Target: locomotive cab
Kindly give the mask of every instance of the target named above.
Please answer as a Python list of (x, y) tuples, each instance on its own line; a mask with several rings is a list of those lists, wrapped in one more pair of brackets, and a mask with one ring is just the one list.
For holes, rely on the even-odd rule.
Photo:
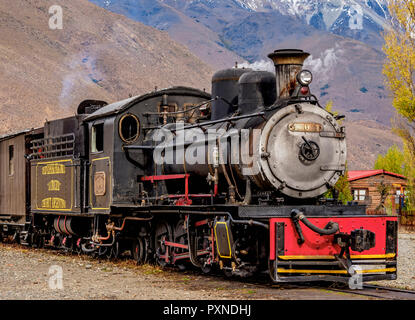
[[(199, 110), (194, 109), (194, 107), (210, 99), (210, 95), (200, 90), (183, 87), (174, 87), (153, 92), (140, 96), (132, 97), (122, 101), (105, 106), (87, 117), (84, 122), (88, 128), (90, 144), (89, 153), (90, 168), (89, 178), (91, 187), (89, 201), (92, 212), (107, 214), (111, 212), (111, 207), (122, 208), (128, 208), (134, 205), (140, 205), (144, 198), (145, 192), (150, 192), (150, 189), (144, 190), (142, 177), (155, 175), (158, 169), (154, 166), (152, 155), (154, 142), (148, 139), (147, 133), (157, 129), (157, 125), (184, 121), (191, 123)], [(160, 193), (166, 192), (163, 182), (159, 182), (157, 187)]]

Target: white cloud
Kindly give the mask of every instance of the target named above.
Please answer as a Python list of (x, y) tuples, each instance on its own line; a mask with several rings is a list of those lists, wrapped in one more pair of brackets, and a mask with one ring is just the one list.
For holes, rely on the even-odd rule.
[(315, 58), (311, 55), (305, 62), (304, 67), (310, 69), (316, 77), (320, 78), (323, 80), (328, 80), (328, 75), (334, 68), (339, 62), (342, 58), (343, 51), (337, 43), (334, 48), (330, 48), (321, 53), (319, 57)]
[(258, 61), (256, 61), (252, 63), (243, 63), (238, 66), (241, 68), (249, 68), (254, 70), (255, 71), (267, 71), (275, 73), (275, 68), (273, 63), (270, 59), (269, 61), (262, 60)]

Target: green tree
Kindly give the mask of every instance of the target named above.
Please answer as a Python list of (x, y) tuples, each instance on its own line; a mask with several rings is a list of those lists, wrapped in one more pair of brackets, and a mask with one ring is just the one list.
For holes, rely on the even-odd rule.
[(333, 102), (334, 101), (331, 100), (327, 101), (327, 102), (325, 106), (325, 110), (332, 114), (337, 115), (337, 113), (333, 111)]
[(340, 177), (334, 187), (328, 190), (325, 194), (325, 198), (330, 199), (334, 199), (336, 194), (337, 195), (337, 199), (343, 203), (343, 204), (347, 204), (348, 202), (353, 200), (353, 195), (352, 197), (350, 185), (348, 179), (348, 173), (347, 166), (346, 164), (346, 169), (344, 174), (340, 176)]
[[(333, 102), (334, 101), (330, 100), (326, 103), (325, 108), (325, 110), (331, 114), (335, 117), (339, 116), (339, 112), (337, 111), (333, 111)], [(342, 125), (343, 121), (343, 119), (338, 119), (337, 121), (339, 125)]]
[(403, 151), (404, 155), (404, 168), (403, 173), (407, 179), (407, 193), (405, 197), (405, 201), (407, 209), (415, 210), (415, 138), (413, 124), (409, 123), (401, 117), (393, 120), (394, 131), (397, 135), (401, 137), (404, 145)]
[(350, 185), (347, 176), (348, 178), (348, 170), (346, 170), (344, 175), (340, 176), (340, 177), (336, 184), (335, 183), (334, 189), (337, 190), (338, 194), (338, 198), (343, 204), (347, 204), (347, 202), (352, 201), (353, 197), (351, 193)]
[(399, 148), (398, 146), (394, 145), (390, 147), (385, 155), (381, 155), (379, 154), (376, 160), (374, 165), (374, 169), (378, 170), (380, 169), (399, 174), (404, 174), (404, 168), (405, 164), (404, 163), (405, 159), (404, 154)]
[(392, 93), (393, 105), (399, 117), (392, 121), (394, 131), (400, 136), (403, 142), (403, 148), (405, 168), (404, 173), (408, 179), (408, 189), (407, 202), (410, 209), (415, 209), (415, 103), (415, 0), (388, 0), (388, 7), (391, 18), (391, 24), (384, 36), (385, 42), (383, 50), (386, 55), (386, 60), (383, 69), (387, 85)]
[(388, 0), (388, 8), (391, 15), (391, 27), (385, 35), (385, 43), (383, 50), (386, 55), (386, 62), (383, 68), (383, 72), (386, 77), (386, 81), (393, 96), (393, 105), (398, 113), (412, 123), (415, 118), (415, 85), (414, 81), (415, 67), (415, 0)]

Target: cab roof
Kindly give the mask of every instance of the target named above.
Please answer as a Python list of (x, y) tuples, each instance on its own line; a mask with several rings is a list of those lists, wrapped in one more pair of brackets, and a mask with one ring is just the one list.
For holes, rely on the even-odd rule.
[(108, 116), (120, 113), (126, 110), (132, 106), (140, 102), (154, 97), (161, 96), (165, 94), (170, 95), (185, 95), (198, 96), (202, 98), (210, 99), (211, 95), (209, 93), (190, 87), (177, 86), (175, 87), (168, 88), (148, 93), (140, 96), (136, 96), (113, 103), (105, 106), (96, 111), (85, 118), (84, 121), (89, 121)]

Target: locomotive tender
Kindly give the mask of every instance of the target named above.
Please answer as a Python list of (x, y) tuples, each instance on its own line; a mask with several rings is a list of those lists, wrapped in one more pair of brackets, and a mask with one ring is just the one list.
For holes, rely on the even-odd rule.
[(113, 258), (129, 249), (137, 263), (156, 262), (161, 265), (175, 265), (182, 269), (192, 265), (208, 272), (213, 268), (220, 268), (228, 275), (233, 274), (246, 276), (268, 271), (273, 282), (322, 280), (347, 281), (356, 274), (364, 281), (397, 278), (397, 216), (367, 216), (364, 206), (353, 204), (343, 205), (334, 199), (325, 199), (324, 193), (333, 187), (345, 170), (346, 160), (346, 134), (337, 117), (323, 109), (310, 91), (311, 72), (301, 68), (309, 53), (292, 49), (276, 51), (269, 55), (275, 64), (276, 74), (235, 67), (217, 72), (212, 79), (212, 94), (188, 87), (172, 87), (110, 104), (96, 100), (86, 100), (80, 104), (74, 117), (45, 122), (44, 127), (0, 138), (0, 239), (9, 236), (24, 244), (40, 247), (49, 246)]

